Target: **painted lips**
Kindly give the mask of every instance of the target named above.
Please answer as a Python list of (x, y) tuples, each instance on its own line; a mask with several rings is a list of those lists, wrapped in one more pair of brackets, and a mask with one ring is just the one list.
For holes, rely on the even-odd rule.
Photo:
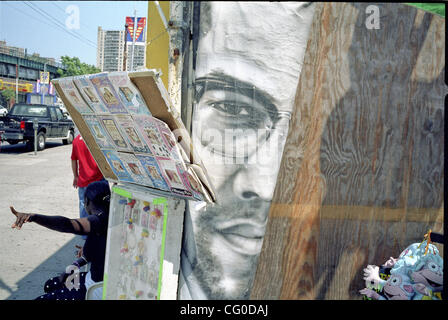
[(226, 223), (221, 224), (217, 229), (217, 232), (221, 240), (231, 247), (231, 249), (241, 254), (248, 255), (256, 255), (260, 253), (262, 246), (265, 229), (265, 225), (259, 225), (250, 221), (242, 220), (240, 221), (232, 221), (232, 224)]

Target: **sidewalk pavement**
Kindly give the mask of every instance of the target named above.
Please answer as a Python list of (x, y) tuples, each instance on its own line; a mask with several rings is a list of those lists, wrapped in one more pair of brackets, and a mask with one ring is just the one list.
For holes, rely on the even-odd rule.
[(0, 155), (0, 300), (28, 300), (33, 299), (44, 293), (43, 286), (46, 280), (64, 271), (66, 266), (74, 260), (75, 245), (82, 245), (84, 241), (78, 236), (56, 232), (32, 223), (26, 224), (19, 230), (10, 228), (15, 219), (8, 206), (14, 206), (17, 211), (56, 215), (60, 215), (70, 218), (79, 218), (78, 196), (77, 191), (72, 185), (73, 178), (70, 163), (71, 145), (64, 145), (58, 142), (48, 142), (45, 150), (36, 153), (27, 151), (23, 144), (12, 146), (4, 142), (1, 146)]

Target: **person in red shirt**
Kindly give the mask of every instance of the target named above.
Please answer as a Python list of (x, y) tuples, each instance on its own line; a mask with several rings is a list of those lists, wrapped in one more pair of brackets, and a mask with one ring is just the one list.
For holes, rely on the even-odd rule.
[(74, 177), (73, 184), (74, 189), (78, 188), (79, 202), (80, 218), (84, 218), (88, 216), (84, 205), (84, 197), (85, 191), (88, 185), (93, 182), (103, 180), (104, 178), (95, 161), (87, 147), (82, 137), (78, 134), (74, 140), (73, 139), (71, 158), (71, 164)]

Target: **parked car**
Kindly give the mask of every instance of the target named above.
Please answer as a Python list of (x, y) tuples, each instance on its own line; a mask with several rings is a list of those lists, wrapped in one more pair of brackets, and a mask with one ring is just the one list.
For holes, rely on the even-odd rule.
[(0, 117), (3, 117), (7, 115), (8, 114), (8, 110), (4, 107), (0, 105)]
[(70, 115), (64, 105), (57, 105), (61, 110), (65, 116), (67, 116), (68, 119), (72, 120), (71, 116)]
[(8, 114), (1, 119), (4, 123), (3, 128), (3, 139), (12, 144), (16, 144), (19, 142), (24, 142), (33, 147), (35, 131), (34, 126), (34, 120), (37, 124), (37, 148), (39, 151), (44, 149), (47, 140), (62, 139), (63, 144), (71, 144), (74, 138), (74, 123), (64, 115), (59, 107), (39, 104), (26, 104), (20, 103), (13, 106)]

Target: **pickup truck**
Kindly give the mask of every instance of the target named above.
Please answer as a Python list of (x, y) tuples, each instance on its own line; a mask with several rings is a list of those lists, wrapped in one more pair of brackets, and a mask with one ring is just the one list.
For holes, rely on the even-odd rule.
[(37, 150), (42, 151), (45, 147), (46, 140), (62, 139), (63, 144), (71, 144), (74, 138), (74, 123), (64, 115), (58, 106), (54, 106), (38, 104), (26, 104), (20, 103), (14, 105), (6, 116), (0, 119), (3, 123), (1, 130), (3, 131), (2, 136), (2, 141), (6, 140), (10, 144), (16, 144), (19, 142), (25, 142), (34, 149), (34, 134), (35, 136), (34, 122), (37, 122)]

